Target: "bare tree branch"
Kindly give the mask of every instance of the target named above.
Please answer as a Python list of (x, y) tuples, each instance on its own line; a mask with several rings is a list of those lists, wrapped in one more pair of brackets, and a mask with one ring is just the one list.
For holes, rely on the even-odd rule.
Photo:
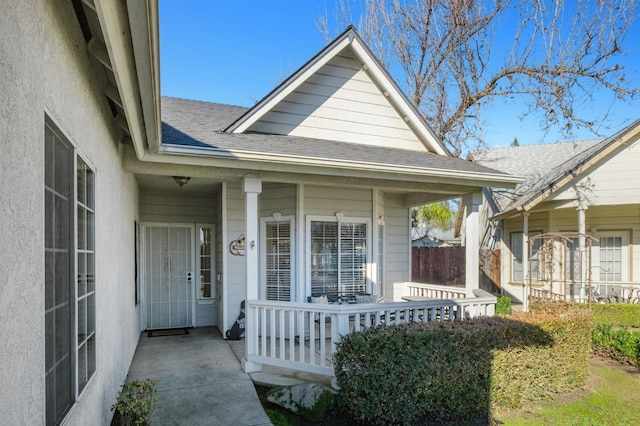
[(574, 2), (553, 0), (338, 0), (340, 13), (336, 21), (352, 19), (352, 11), (357, 4), (364, 12), (358, 25), (360, 32), (387, 68), (400, 68), (404, 73), (408, 95), (447, 146), (457, 155), (477, 144), (484, 144), (482, 133), (488, 107), (498, 98), (520, 98), (529, 109), (524, 114), (541, 113), (540, 129), (544, 131), (557, 127), (569, 138), (576, 129), (586, 128), (597, 134), (595, 122), (607, 117), (588, 116), (594, 93), (605, 91), (618, 100), (633, 100), (638, 98), (639, 88), (631, 85), (625, 75), (625, 69), (618, 61), (622, 54), (626, 35), (637, 14), (637, 0), (578, 0)]

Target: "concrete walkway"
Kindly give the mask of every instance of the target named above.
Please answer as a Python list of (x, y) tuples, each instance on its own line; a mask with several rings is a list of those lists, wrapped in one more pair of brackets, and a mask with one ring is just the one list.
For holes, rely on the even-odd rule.
[(266, 414), (259, 400), (251, 378), (243, 372), (239, 360), (215, 327), (189, 329), (189, 335), (154, 337), (148, 337), (146, 332), (141, 335), (127, 380), (148, 379), (156, 380), (156, 387), (159, 397), (152, 419), (152, 425), (210, 425), (259, 426), (272, 424)]

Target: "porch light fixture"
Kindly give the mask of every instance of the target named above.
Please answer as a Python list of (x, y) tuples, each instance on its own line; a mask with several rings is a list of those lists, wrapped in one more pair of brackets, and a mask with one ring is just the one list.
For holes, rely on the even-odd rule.
[(173, 176), (173, 178), (177, 184), (181, 187), (182, 187), (187, 183), (189, 182), (190, 178), (191, 177), (185, 176)]
[(340, 211), (336, 212), (335, 211), (335, 216), (339, 223), (340, 222), (342, 221), (344, 217), (344, 213)]

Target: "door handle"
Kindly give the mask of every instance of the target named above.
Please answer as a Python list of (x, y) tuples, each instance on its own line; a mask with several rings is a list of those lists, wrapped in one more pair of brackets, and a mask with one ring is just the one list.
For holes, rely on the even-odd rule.
[(189, 283), (192, 279), (192, 274), (190, 271), (187, 275), (187, 280)]

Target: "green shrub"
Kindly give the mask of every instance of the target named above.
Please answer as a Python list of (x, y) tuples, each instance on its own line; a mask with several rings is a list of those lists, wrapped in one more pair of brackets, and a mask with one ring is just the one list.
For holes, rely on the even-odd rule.
[(593, 328), (592, 337), (592, 349), (596, 354), (606, 356), (625, 364), (630, 364), (640, 368), (640, 335), (631, 331), (626, 328), (615, 330), (611, 324), (595, 324)]
[(548, 398), (554, 394), (568, 391), (585, 383), (588, 371), (588, 359), (591, 343), (591, 333), (592, 319), (591, 312), (583, 305), (560, 302), (543, 301), (531, 303), (531, 313), (515, 313), (509, 317), (517, 321), (525, 322), (542, 331), (554, 342), (550, 345), (510, 345), (506, 348), (497, 352), (494, 361), (492, 392), (493, 402), (500, 406), (511, 408), (520, 408), (524, 402), (533, 402)]
[(571, 307), (559, 314), (544, 312), (514, 317), (495, 317), (449, 322), (435, 322), (384, 327), (347, 335), (339, 342), (334, 362), (337, 383), (340, 387), (340, 404), (355, 420), (368, 424), (410, 424), (414, 423), (488, 421), (491, 403), (507, 406), (519, 406), (524, 401), (541, 399), (552, 394), (584, 383), (590, 342), (591, 318), (589, 310)]
[(626, 327), (640, 328), (640, 304), (600, 304), (592, 303), (591, 307), (593, 312), (594, 322), (596, 324), (611, 324), (615, 326)]
[(503, 295), (496, 295), (497, 299), (496, 308), (496, 314), (507, 315), (512, 313), (511, 303), (511, 299), (509, 296)]
[(124, 382), (121, 390), (118, 395), (116, 402), (112, 405), (111, 409), (115, 411), (114, 423), (125, 426), (134, 425), (138, 426), (145, 425), (149, 425), (151, 414), (155, 408), (155, 404), (158, 399), (158, 395), (154, 389), (156, 382), (147, 378), (146, 380), (139, 380), (131, 382)]

